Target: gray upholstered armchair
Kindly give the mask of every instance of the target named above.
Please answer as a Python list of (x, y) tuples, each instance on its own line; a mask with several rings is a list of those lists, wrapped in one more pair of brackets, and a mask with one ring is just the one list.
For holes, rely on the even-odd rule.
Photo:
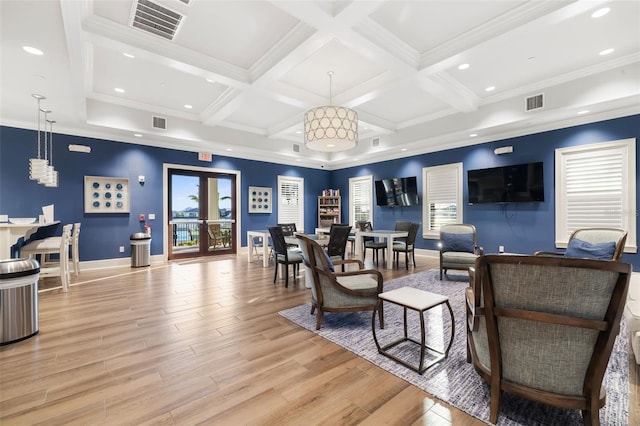
[(534, 255), (555, 256), (562, 256), (580, 258), (592, 258), (618, 261), (622, 257), (627, 236), (627, 231), (621, 229), (609, 228), (582, 228), (574, 231), (569, 238), (567, 248), (564, 252), (538, 251)]
[[(338, 260), (332, 262), (328, 255), (316, 241), (302, 234), (296, 235), (303, 257), (303, 261), (306, 268), (310, 268), (312, 280), (311, 286), (312, 294), (312, 301), (311, 314), (318, 310), (316, 325), (316, 329), (320, 329), (325, 312), (373, 311), (377, 304), (378, 296), (383, 290), (383, 276), (378, 270), (365, 270), (362, 261), (356, 259)], [(356, 264), (359, 269), (343, 272), (334, 272), (335, 266)], [(383, 329), (383, 313), (380, 308), (379, 313), (380, 324)]]
[(448, 269), (463, 270), (468, 270), (468, 268), (474, 266), (475, 260), (478, 256), (483, 254), (483, 248), (478, 246), (476, 230), (473, 224), (451, 224), (441, 226), (440, 231), (439, 253), (440, 261), (440, 281)]
[(581, 410), (585, 425), (599, 425), (599, 409), (605, 405), (605, 394), (601, 386), (617, 334), (629, 285), (631, 266), (625, 263), (586, 259), (540, 256), (488, 255), (478, 257), (467, 291), (467, 357), (477, 371), (488, 383), (491, 389), (490, 422), (494, 424), (498, 421), (501, 393), (505, 392), (538, 402), (563, 408)]

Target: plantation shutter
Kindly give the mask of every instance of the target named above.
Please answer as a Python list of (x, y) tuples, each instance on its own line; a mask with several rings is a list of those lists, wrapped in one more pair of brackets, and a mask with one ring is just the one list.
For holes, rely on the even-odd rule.
[(442, 225), (462, 222), (461, 202), (462, 198), (462, 192), (461, 188), (462, 182), (462, 163), (453, 164), (433, 167), (423, 169), (423, 177), (425, 196), (423, 215), (427, 233), (433, 235), (439, 234), (439, 230)]
[(351, 205), (350, 212), (350, 223), (354, 224), (358, 221), (372, 221), (372, 179), (371, 175), (366, 177), (352, 178), (350, 180), (350, 200)]
[(630, 159), (635, 159), (635, 143), (633, 139), (622, 141), (562, 149), (556, 150), (556, 201), (557, 207), (556, 244), (566, 243), (570, 234), (577, 229), (583, 228), (600, 227), (625, 229), (629, 233), (627, 245), (635, 245), (635, 216), (630, 217), (629, 212), (635, 212), (635, 162)]
[(295, 178), (279, 176), (278, 181), (279, 190), (278, 223), (295, 223), (298, 230), (304, 233), (304, 214), (303, 191), (303, 180), (300, 178)]

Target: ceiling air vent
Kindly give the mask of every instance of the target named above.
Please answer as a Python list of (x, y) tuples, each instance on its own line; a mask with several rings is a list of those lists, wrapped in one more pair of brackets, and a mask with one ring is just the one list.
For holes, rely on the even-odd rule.
[(137, 0), (133, 19), (132, 26), (170, 40), (172, 41), (183, 17), (183, 16), (171, 10), (147, 0)]
[(378, 138), (373, 138), (372, 141), (372, 147), (376, 147), (379, 146), (380, 142), (380, 139)]
[(543, 108), (544, 104), (544, 101), (543, 94), (540, 94), (526, 98), (526, 111), (529, 111), (537, 109)]
[(158, 117), (153, 115), (152, 120), (152, 127), (156, 129), (159, 129), (166, 130), (166, 118)]
[(300, 145), (298, 144), (293, 144), (293, 152), (297, 152), (296, 153), (300, 152)]

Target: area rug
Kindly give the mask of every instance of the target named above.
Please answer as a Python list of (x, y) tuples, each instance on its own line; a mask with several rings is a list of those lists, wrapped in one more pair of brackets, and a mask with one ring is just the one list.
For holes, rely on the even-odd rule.
[[(421, 375), (378, 353), (371, 333), (371, 312), (343, 313), (326, 313), (320, 330), (315, 330), (316, 316), (310, 314), (310, 305), (306, 304), (279, 312), (285, 318), (337, 344), (444, 401), (487, 423), (489, 418), (490, 393), (488, 385), (481, 379), (470, 364), (466, 362), (466, 338), (464, 290), (468, 284), (468, 275), (462, 274), (456, 275), (449, 273), (447, 281), (439, 281), (439, 271), (432, 270), (385, 282), (385, 291), (406, 286), (414, 287), (448, 296), (455, 316), (455, 338), (448, 357)], [(624, 318), (620, 334), (616, 340), (604, 381), (607, 397), (606, 406), (600, 410), (601, 425), (628, 426), (629, 387), (628, 351)], [(505, 393), (501, 403), (498, 425), (571, 425), (582, 424), (580, 411), (559, 409), (525, 400)], [(427, 342), (433, 348), (443, 348), (450, 337), (450, 322), (448, 310), (441, 305), (430, 310), (424, 315), (428, 331)], [(402, 309), (392, 304), (384, 303), (385, 329), (377, 331), (378, 340), (383, 343), (389, 340), (392, 334), (402, 333)], [(419, 322), (417, 313), (409, 311), (410, 336), (419, 336)], [(411, 353), (418, 353), (413, 346)], [(405, 352), (400, 356), (409, 356)]]

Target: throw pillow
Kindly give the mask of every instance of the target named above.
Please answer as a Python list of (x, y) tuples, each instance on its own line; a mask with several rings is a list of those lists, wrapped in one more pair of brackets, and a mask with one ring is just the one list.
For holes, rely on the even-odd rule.
[(324, 255), (326, 260), (328, 264), (328, 266), (331, 272), (335, 272), (334, 265), (331, 259), (326, 250), (323, 250)]
[(473, 234), (462, 234), (442, 232), (441, 234), (442, 252), (467, 252), (472, 253), (474, 252), (473, 241)]
[(613, 256), (616, 247), (616, 243), (612, 241), (603, 243), (591, 243), (575, 238), (570, 241), (565, 253), (565, 257), (598, 259), (611, 260)]

